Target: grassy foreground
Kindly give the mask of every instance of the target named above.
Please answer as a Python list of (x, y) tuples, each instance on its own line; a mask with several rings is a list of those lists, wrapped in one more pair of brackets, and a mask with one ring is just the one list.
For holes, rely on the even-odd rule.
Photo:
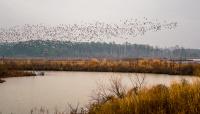
[(57, 60), (37, 59), (3, 59), (5, 60), (0, 60), (0, 67), (6, 67), (11, 70), (35, 70), (39, 71), (41, 70), (62, 71), (89, 71), (94, 72), (92, 71), (99, 72), (125, 72), (146, 73), (167, 74), (174, 75), (191, 75), (200, 76), (200, 64), (180, 61), (165, 60), (153, 59), (132, 59), (120, 60), (116, 60), (108, 59), (110, 60), (103, 59), (99, 59), (79, 60)]
[[(69, 112), (65, 111), (61, 111), (55, 110), (54, 114), (199, 114), (200, 112), (200, 80), (195, 81), (192, 83), (188, 83), (187, 81), (183, 80), (180, 84), (175, 82), (168, 87), (169, 86), (161, 85), (156, 85), (152, 87), (136, 89), (135, 88), (131, 89), (128, 91), (124, 91), (120, 83), (111, 82), (112, 87), (107, 89), (111, 92), (108, 94), (106, 94), (105, 89), (101, 89), (99, 94), (95, 95), (93, 100), (89, 105), (84, 108), (75, 107), (69, 106), (70, 109)], [(29, 114), (50, 114), (49, 110), (41, 107), (40, 109), (32, 109)]]
[(166, 85), (157, 85), (150, 88), (144, 88), (137, 91), (139, 92), (135, 92), (131, 90), (126, 93), (125, 92), (123, 97), (115, 96), (107, 96), (107, 99), (101, 100), (90, 105), (88, 113), (91, 114), (199, 114), (200, 112), (200, 83), (199, 81), (193, 82), (195, 83), (190, 84), (185, 81), (181, 82), (183, 83), (174, 83), (169, 87), (164, 86)]

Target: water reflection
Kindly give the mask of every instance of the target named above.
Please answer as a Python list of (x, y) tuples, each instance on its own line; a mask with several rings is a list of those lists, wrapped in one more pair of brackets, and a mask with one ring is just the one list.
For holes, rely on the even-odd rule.
[[(28, 77), (12, 78), (7, 78), (5, 83), (0, 84), (0, 111), (3, 114), (7, 114), (13, 112), (16, 114), (25, 114), (30, 113), (30, 110), (36, 107), (37, 108), (44, 107), (50, 110), (49, 111), (57, 109), (62, 110), (68, 110), (68, 103), (69, 103), (75, 106), (79, 103), (81, 107), (82, 106), (86, 105), (89, 101), (93, 92), (97, 87), (97, 83), (101, 81), (107, 85), (111, 76), (118, 76), (122, 77), (122, 83), (128, 86), (131, 85), (130, 77), (134, 77), (137, 75), (135, 74), (121, 73), (108, 73), (86, 72), (45, 72), (45, 76)], [(146, 74), (144, 82), (145, 86), (151, 86), (157, 84), (164, 84), (169, 85), (173, 81), (179, 81), (184, 78), (190, 82), (196, 78), (194, 77), (185, 76), (183, 77), (179, 76), (175, 76), (150, 74)], [(137, 74), (140, 78), (145, 74)]]

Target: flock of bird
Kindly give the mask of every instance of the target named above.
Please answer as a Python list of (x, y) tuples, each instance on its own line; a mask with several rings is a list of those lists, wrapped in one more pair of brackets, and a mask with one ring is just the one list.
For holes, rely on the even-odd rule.
[(160, 22), (156, 20), (152, 21), (145, 18), (141, 20), (135, 19), (126, 19), (128, 20), (121, 21), (117, 24), (110, 24), (102, 22), (89, 23), (79, 24), (62, 24), (54, 26), (50, 25), (38, 24), (40, 25), (34, 25), (26, 24), (22, 26), (15, 26), (7, 28), (0, 28), (0, 42), (17, 42), (35, 40), (50, 40), (69, 41), (75, 42), (88, 41), (105, 41), (112, 38), (112, 39), (116, 40), (118, 38), (125, 40), (136, 37), (136, 36), (140, 35), (144, 35), (146, 32), (151, 31), (158, 31), (168, 29), (173, 29), (177, 26), (177, 22), (169, 22), (163, 21), (163, 23)]

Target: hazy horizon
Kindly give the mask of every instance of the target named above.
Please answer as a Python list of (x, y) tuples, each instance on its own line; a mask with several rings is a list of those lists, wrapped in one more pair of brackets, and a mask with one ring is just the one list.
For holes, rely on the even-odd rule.
[(153, 19), (172, 21), (178, 22), (178, 26), (176, 29), (157, 32), (148, 32), (143, 36), (139, 36), (130, 41), (131, 43), (146, 44), (162, 47), (169, 47), (173, 46), (178, 45), (188, 48), (196, 48), (200, 49), (200, 44), (199, 46), (200, 38), (200, 14), (196, 14), (200, 9), (198, 6), (200, 2), (199, 0), (167, 0), (169, 1), (161, 0), (148, 1), (146, 0), (8, 0), (0, 0), (0, 16), (1, 14), (0, 23), (0, 28), (3, 27), (19, 25), (30, 24), (46, 24), (50, 25), (65, 24), (71, 24), (85, 22), (89, 22), (101, 21), (110, 23), (114, 23), (119, 21), (123, 19), (132, 18), (140, 18), (145, 17)]

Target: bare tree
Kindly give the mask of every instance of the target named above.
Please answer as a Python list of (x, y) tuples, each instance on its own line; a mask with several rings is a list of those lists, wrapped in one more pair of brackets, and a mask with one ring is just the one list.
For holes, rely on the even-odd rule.
[(143, 87), (145, 80), (145, 74), (141, 74), (140, 77), (138, 73), (135, 73), (133, 77), (133, 74), (129, 74), (129, 78), (131, 82), (132, 86), (132, 88), (133, 89), (129, 90), (128, 94), (133, 94), (131, 93), (138, 94), (138, 90), (139, 90)]
[(115, 96), (119, 98), (123, 98), (126, 92), (125, 86), (122, 84), (122, 77), (120, 76), (112, 76), (110, 79), (110, 87), (108, 89), (111, 95)]
[(110, 81), (109, 79), (109, 84), (106, 84), (102, 82), (97, 83), (98, 85), (98, 87), (94, 92), (93, 96), (91, 97), (92, 102), (91, 102), (93, 105), (98, 104), (102, 104), (106, 102), (111, 101), (116, 98), (122, 99), (123, 98), (127, 96), (135, 94), (136, 95), (138, 94), (138, 90), (139, 90), (143, 87), (145, 79), (145, 74), (140, 74), (142, 75), (136, 74), (132, 74), (132, 73), (128, 75), (129, 77), (129, 79), (132, 85), (130, 90), (128, 92), (128, 90), (124, 84), (123, 86), (122, 80), (122, 76), (117, 76), (115, 75), (111, 76)]
[(103, 81), (98, 81), (97, 84), (97, 89), (93, 91), (93, 96), (92, 94), (91, 99), (92, 101), (90, 102), (96, 102), (98, 104), (107, 102), (111, 97), (111, 96), (108, 91), (106, 87), (106, 83), (105, 85)]
[(70, 104), (68, 104), (68, 105), (70, 109), (70, 114), (78, 114), (79, 104), (79, 102), (76, 107), (74, 107)]

